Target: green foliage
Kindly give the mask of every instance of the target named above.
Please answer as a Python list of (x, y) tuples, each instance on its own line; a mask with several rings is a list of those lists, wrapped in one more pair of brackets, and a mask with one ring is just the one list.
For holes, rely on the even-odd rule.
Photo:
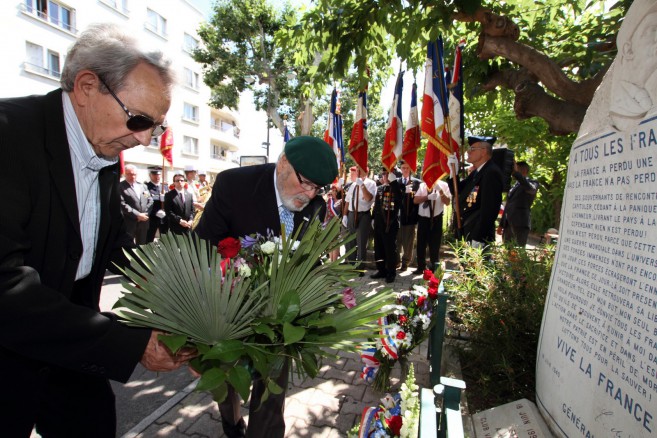
[(492, 247), (487, 255), (463, 243), (454, 246), (460, 266), (445, 282), (445, 290), (453, 296), (455, 318), (458, 322), (457, 329), (469, 334), (469, 341), (460, 350), (463, 373), (469, 388), (476, 388), (473, 397), (468, 396), (468, 404), (475, 403), (474, 410), (482, 410), (521, 398), (534, 399), (536, 354), (544, 305), (554, 258), (554, 248), (550, 246), (528, 251), (523, 248), (515, 248), (509, 245)]
[[(331, 350), (356, 351), (365, 339), (378, 337), (377, 319), (385, 314), (383, 307), (394, 302), (394, 294), (388, 289), (360, 299), (358, 305), (348, 310), (341, 300), (344, 288), (358, 273), (351, 264), (339, 264), (345, 256), (335, 261), (326, 260), (327, 254), (339, 244), (340, 222), (332, 221), (325, 229), (317, 218), (307, 225), (306, 232), (299, 242), (285, 236), (277, 241), (252, 238), (257, 244), (247, 251), (224, 261), (207, 242), (192, 235), (179, 236), (172, 233), (162, 236), (159, 242), (141, 246), (136, 252), (124, 274), (135, 284), (124, 282), (125, 294), (115, 306), (116, 313), (130, 324), (158, 329), (168, 334), (159, 337), (174, 353), (184, 346), (195, 348), (199, 355), (189, 363), (202, 375), (197, 389), (211, 391), (218, 402), (225, 398), (227, 381), (247, 400), (252, 372), (257, 371), (265, 381), (267, 388), (263, 397), (283, 390), (274, 383), (282, 371), (285, 360), (293, 360), (298, 374), (316, 376), (320, 357), (332, 355)], [(236, 254), (240, 242), (228, 237), (220, 245), (229, 239)]]

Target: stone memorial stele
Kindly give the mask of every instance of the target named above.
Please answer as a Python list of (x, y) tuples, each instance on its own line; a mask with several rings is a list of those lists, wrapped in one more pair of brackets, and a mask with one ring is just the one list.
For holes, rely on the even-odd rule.
[[(542, 418), (555, 436), (571, 437), (626, 438), (657, 437), (657, 0), (635, 0), (624, 19), (617, 37), (618, 54), (595, 94), (571, 151), (556, 255), (544, 312), (538, 350), (536, 400)], [(491, 431), (482, 434), (474, 417), (477, 436), (544, 436), (517, 431), (515, 435), (495, 434), (495, 427), (502, 433), (499, 423), (484, 417)]]

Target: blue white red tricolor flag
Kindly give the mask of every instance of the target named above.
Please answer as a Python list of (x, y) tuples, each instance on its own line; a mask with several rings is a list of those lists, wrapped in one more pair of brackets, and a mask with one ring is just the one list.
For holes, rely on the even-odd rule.
[(401, 158), (409, 165), (414, 173), (417, 171), (417, 150), (419, 149), (421, 140), (421, 133), (418, 119), (417, 96), (417, 84), (413, 83), (411, 95), (411, 106), (407, 121), (406, 129), (403, 141), (402, 154)]
[(402, 99), (401, 95), (403, 87), (403, 71), (400, 71), (397, 78), (393, 100), (389, 114), (388, 124), (386, 130), (382, 154), (382, 162), (385, 168), (390, 171), (394, 168), (397, 161), (401, 159), (403, 146), (403, 130), (401, 110)]
[(428, 140), (427, 149), (423, 165), (422, 178), (428, 187), (432, 187), (436, 181), (449, 172), (446, 162), (449, 155), (458, 150), (458, 145), (452, 141), (446, 122), (448, 117), (447, 96), (447, 90), (444, 76), (443, 51), (442, 37), (435, 42), (428, 44), (427, 57), (425, 72), (425, 88), (423, 98), (421, 129), (422, 133)]
[(344, 146), (342, 128), (342, 117), (340, 111), (340, 104), (338, 92), (334, 87), (331, 97), (331, 103), (328, 118), (328, 124), (324, 134), (324, 141), (330, 145), (335, 154), (338, 167), (340, 170), (342, 162), (344, 164)]
[(368, 152), (367, 116), (367, 91), (363, 91), (359, 93), (356, 109), (355, 120), (350, 139), (348, 150), (353, 159), (364, 174), (367, 172)]

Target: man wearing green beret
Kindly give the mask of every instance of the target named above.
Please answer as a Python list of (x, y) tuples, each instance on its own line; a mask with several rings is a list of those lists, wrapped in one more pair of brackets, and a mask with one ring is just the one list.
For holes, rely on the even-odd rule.
[[(266, 235), (270, 231), (277, 235), (294, 233), (299, 229), (300, 237), (305, 231), (305, 226), (317, 216), (323, 221), (327, 207), (321, 196), (317, 196), (319, 190), (334, 180), (338, 173), (336, 158), (330, 146), (321, 139), (308, 136), (299, 136), (288, 141), (276, 164), (272, 163), (227, 170), (218, 174), (211, 197), (205, 207), (204, 213), (195, 231), (202, 238), (208, 240), (214, 245), (226, 237), (238, 238), (256, 233)], [(285, 392), (279, 395), (270, 394), (261, 407), (259, 402), (265, 389), (260, 379), (254, 379), (250, 402), (249, 423), (255, 426), (246, 430), (246, 425), (240, 414), (239, 396), (230, 386), (227, 399), (219, 405), (224, 431), (228, 437), (283, 437), (285, 429), (283, 413), (285, 401)], [(281, 388), (287, 388), (288, 368), (286, 364), (277, 383)]]

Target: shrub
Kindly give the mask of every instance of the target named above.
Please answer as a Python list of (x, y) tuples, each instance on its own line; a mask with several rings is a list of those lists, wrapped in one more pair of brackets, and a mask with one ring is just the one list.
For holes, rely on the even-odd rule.
[(506, 245), (494, 246), (484, 253), (463, 243), (457, 243), (454, 247), (458, 260), (458, 268), (445, 282), (445, 290), (453, 296), (453, 327), (467, 333), (469, 342), (460, 345), (459, 350), (463, 374), (468, 387), (468, 400), (474, 410), (481, 410), (522, 398), (534, 399), (536, 354), (543, 310), (554, 257), (554, 247), (550, 246), (527, 250)]

